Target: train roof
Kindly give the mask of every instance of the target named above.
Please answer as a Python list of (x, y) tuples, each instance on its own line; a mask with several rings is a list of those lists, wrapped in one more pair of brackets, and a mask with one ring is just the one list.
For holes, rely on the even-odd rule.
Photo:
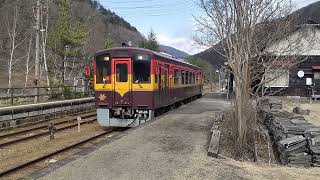
[(95, 56), (100, 55), (110, 51), (121, 50), (131, 50), (140, 51), (155, 55), (172, 60), (172, 61), (176, 61), (176, 62), (191, 66), (196, 68), (201, 69), (200, 67), (187, 62), (183, 59), (179, 59), (174, 57), (169, 54), (158, 52), (151, 50), (143, 48), (133, 47), (115, 47), (113, 48), (105, 49), (97, 52)]

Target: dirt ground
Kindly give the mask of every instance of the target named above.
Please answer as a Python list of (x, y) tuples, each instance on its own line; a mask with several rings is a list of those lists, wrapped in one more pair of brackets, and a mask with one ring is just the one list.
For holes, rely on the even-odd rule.
[(41, 155), (44, 155), (66, 146), (73, 143), (79, 142), (84, 139), (91, 137), (100, 132), (103, 132), (103, 129), (96, 123), (92, 123), (90, 124), (85, 124), (81, 125), (81, 133), (78, 132), (77, 127), (66, 130), (65, 131), (57, 132), (55, 136), (55, 139), (50, 141), (48, 136), (41, 137), (24, 142), (13, 145), (0, 149), (0, 164), (0, 170), (6, 169), (15, 165), (32, 159)]
[(296, 99), (280, 98), (282, 101), (283, 105), (283, 109), (289, 112), (292, 112), (293, 108), (297, 107), (301, 107), (303, 109), (309, 109), (310, 111), (310, 115), (304, 115), (305, 119), (309, 122), (315, 125), (320, 127), (320, 100), (313, 100), (310, 104), (310, 100), (306, 99)]
[(43, 179), (78, 179), (141, 179), (236, 179), (279, 179), (283, 180), (290, 179), (320, 179), (320, 172), (318, 168), (303, 168), (287, 167), (262, 163), (241, 162), (230, 159), (218, 159), (207, 156), (207, 149), (210, 136), (209, 131), (214, 121), (213, 117), (217, 111), (224, 110), (231, 105), (227, 102), (202, 98), (169, 113), (150, 123), (135, 129), (121, 138), (103, 146), (90, 154), (84, 156), (64, 166), (59, 167), (43, 177), (36, 177)]
[(205, 84), (203, 87), (203, 89), (205, 93), (210, 93), (214, 92), (215, 93), (219, 93), (220, 92), (219, 89), (219, 85), (215, 83), (211, 84)]
[[(222, 122), (216, 123), (214, 124), (219, 124), (220, 128), (219, 127), (221, 135), (219, 147), (219, 154), (220, 154), (226, 157), (239, 160), (239, 161), (243, 161), (254, 162), (254, 154), (252, 149), (248, 148), (247, 149), (239, 158), (237, 155), (235, 137), (233, 137), (232, 132), (233, 125), (232, 124), (232, 119), (235, 117), (232, 117), (232, 112), (228, 110), (228, 111), (223, 112), (224, 116)], [(277, 164), (277, 163), (273, 154), (272, 145), (266, 129), (265, 129), (263, 124), (259, 124), (262, 121), (258, 121), (258, 124), (260, 131), (256, 135), (257, 151), (257, 155), (256, 160), (260, 163), (264, 163)]]

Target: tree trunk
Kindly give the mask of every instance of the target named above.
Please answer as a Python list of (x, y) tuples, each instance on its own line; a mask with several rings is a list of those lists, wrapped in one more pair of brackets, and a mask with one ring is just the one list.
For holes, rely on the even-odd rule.
[(249, 108), (250, 96), (248, 89), (248, 84), (247, 80), (243, 80), (238, 78), (235, 78), (236, 83), (235, 100), (235, 114), (237, 119), (235, 119), (236, 131), (236, 138), (238, 155), (241, 155), (242, 152), (245, 144), (247, 143), (247, 139), (248, 129), (249, 131), (248, 125), (249, 119), (248, 114), (250, 110)]
[(65, 83), (66, 69), (65, 65), (66, 61), (65, 63), (66, 56), (65, 56), (63, 61), (62, 64), (62, 83), (64, 84)]
[[(13, 22), (13, 26), (12, 29), (8, 29), (8, 31), (10, 39), (10, 58), (8, 64), (8, 87), (9, 88), (11, 88), (12, 84), (12, 69), (14, 57), (14, 52), (16, 47), (15, 40), (16, 36), (17, 18), (18, 18), (17, 7), (15, 7), (14, 12)], [(10, 90), (8, 89), (8, 95), (10, 92)]]
[(46, 2), (46, 17), (45, 30), (45, 34), (42, 30), (42, 50), (43, 54), (44, 66), (46, 74), (46, 76), (47, 86), (50, 87), (50, 83), (48, 71), (47, 60), (46, 48), (47, 42), (48, 33), (49, 17), (49, 4), (48, 0)]
[[(35, 28), (36, 34), (36, 45), (35, 62), (35, 76), (34, 83), (36, 87), (39, 86), (40, 80), (40, 76), (39, 78), (40, 72), (40, 34), (39, 36), (40, 30), (40, 0), (37, 0), (36, 20), (36, 24)], [(38, 103), (39, 97), (38, 98), (39, 91), (38, 93), (38, 88), (35, 88), (34, 95), (35, 93), (34, 102), (34, 103)]]
[(32, 37), (31, 35), (29, 42), (28, 50), (27, 54), (26, 65), (26, 70), (25, 83), (24, 87), (27, 87), (28, 79), (30, 68), (29, 69), (30, 63), (29, 65), (30, 61), (30, 54), (32, 43)]

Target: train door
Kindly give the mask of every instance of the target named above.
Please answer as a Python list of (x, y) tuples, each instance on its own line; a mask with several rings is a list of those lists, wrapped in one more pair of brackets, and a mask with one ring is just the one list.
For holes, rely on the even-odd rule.
[(131, 90), (132, 90), (131, 70), (131, 59), (129, 58), (120, 58), (116, 59), (113, 59), (113, 67), (114, 73), (113, 71), (114, 77), (113, 81), (114, 83), (113, 90), (114, 96), (113, 106), (123, 105), (126, 106), (131, 105), (132, 94)]
[(163, 99), (165, 100), (165, 104), (168, 105), (170, 101), (170, 96), (169, 81), (169, 65), (165, 65), (164, 68), (164, 84), (163, 97), (164, 95)]

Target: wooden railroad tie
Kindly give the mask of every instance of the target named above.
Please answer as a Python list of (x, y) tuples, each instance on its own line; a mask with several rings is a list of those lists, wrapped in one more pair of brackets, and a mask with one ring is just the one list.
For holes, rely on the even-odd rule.
[(212, 132), (212, 134), (210, 144), (208, 150), (208, 156), (214, 157), (217, 158), (218, 156), (219, 150), (220, 134), (220, 130), (216, 129), (215, 128)]

